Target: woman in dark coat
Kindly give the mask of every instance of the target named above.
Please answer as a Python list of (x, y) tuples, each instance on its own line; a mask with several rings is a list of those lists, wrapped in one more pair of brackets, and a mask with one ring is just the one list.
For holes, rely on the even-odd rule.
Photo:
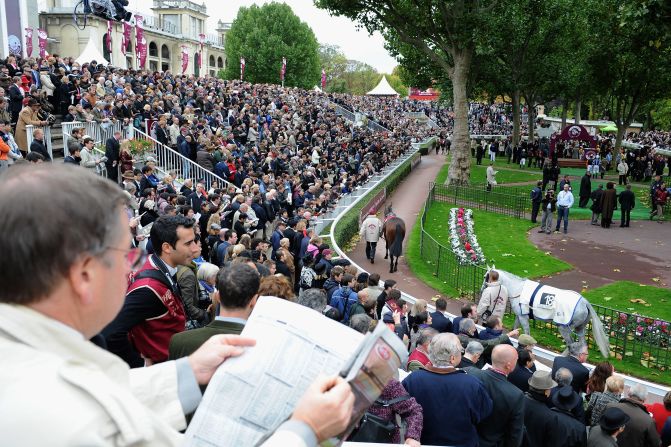
[(617, 201), (617, 196), (616, 191), (614, 188), (614, 182), (608, 182), (605, 190), (601, 198), (601, 207), (602, 213), (601, 226), (604, 228), (609, 228), (612, 221), (613, 214), (616, 207)]

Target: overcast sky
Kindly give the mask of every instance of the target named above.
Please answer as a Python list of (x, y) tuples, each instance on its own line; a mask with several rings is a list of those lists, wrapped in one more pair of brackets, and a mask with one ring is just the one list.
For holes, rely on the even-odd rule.
[[(390, 73), (397, 63), (384, 48), (384, 40), (378, 32), (370, 37), (365, 30), (358, 31), (353, 21), (343, 17), (331, 17), (326, 11), (316, 8), (311, 0), (285, 0), (284, 3), (288, 4), (298, 16), (312, 28), (319, 42), (338, 45), (348, 58), (368, 63), (381, 72)], [(199, 4), (204, 1), (209, 15), (207, 26), (209, 32), (213, 32), (219, 19), (232, 23), (240, 6), (260, 5), (268, 2), (267, 0), (194, 0)], [(151, 6), (153, 2), (145, 0), (129, 0), (130, 9), (146, 12), (151, 12)]]

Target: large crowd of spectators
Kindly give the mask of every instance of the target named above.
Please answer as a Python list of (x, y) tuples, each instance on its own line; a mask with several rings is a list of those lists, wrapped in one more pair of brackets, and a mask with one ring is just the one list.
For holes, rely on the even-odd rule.
[[(161, 400), (152, 400), (148, 373), (141, 389), (127, 390), (128, 373), (106, 354), (79, 338), (85, 337), (125, 361), (129, 367), (156, 370), (176, 359), (179, 405), (168, 409), (191, 413), (200, 399), (196, 386), (188, 400), (180, 388), (186, 378), (205, 386), (213, 369), (206, 351), (215, 349), (211, 337), (240, 335), (259, 296), (270, 295), (294, 301), (364, 333), (382, 323), (399, 336), (409, 351), (409, 361), (368, 412), (394, 424), (390, 441), (416, 446), (422, 444), (466, 446), (593, 446), (610, 445), (658, 447), (671, 430), (671, 393), (661, 405), (645, 406), (646, 388), (634, 387), (622, 398), (622, 382), (610, 364), (599, 365), (591, 374), (585, 367), (587, 346), (572, 344), (568, 356), (556, 358), (552, 373), (536, 370), (533, 338), (523, 335), (515, 348), (510, 340), (518, 331), (504, 332), (500, 317), (489, 317), (479, 332), (477, 308), (469, 303), (454, 322), (446, 316), (446, 301), (440, 298), (433, 313), (425, 300), (405, 303), (395, 281), (359, 271), (345, 260), (336, 259), (327, 241), (314, 232), (314, 218), (406, 150), (412, 141), (427, 137), (427, 127), (407, 120), (404, 112), (418, 109), (418, 105), (394, 99), (335, 97), (336, 102), (373, 117), (389, 130), (383, 133), (355, 127), (330, 109), (328, 98), (318, 93), (269, 85), (99, 67), (95, 63), (79, 66), (56, 56), (35, 65), (62, 83), (52, 93), (26, 100), (35, 111), (51, 103), (72, 120), (140, 126), (145, 120), (153, 121), (152, 136), (229, 182), (222, 185), (189, 178), (183, 167), (159, 178), (154, 159), (137, 169), (118, 132), (106, 142), (106, 163), (123, 192), (82, 169), (14, 167), (0, 185), (4, 198), (20, 184), (26, 196), (41, 195), (40, 204), (54, 221), (51, 234), (45, 230), (25, 239), (5, 238), (2, 251), (17, 256), (2, 263), (2, 279), (17, 283), (0, 295), (6, 318), (0, 317), (0, 342), (12, 348), (11, 377), (22, 376), (23, 368), (41, 369), (30, 362), (28, 351), (44, 362), (48, 389), (45, 416), (77, 391), (77, 402), (108, 402), (104, 396), (129, 397), (119, 405), (133, 405), (166, 438), (172, 437), (160, 413)], [(336, 379), (315, 385), (294, 413), (295, 424), (279, 430), (296, 435), (292, 443), (266, 445), (314, 445), (346, 426), (353, 399)], [(479, 106), (471, 110), (476, 131), (497, 131), (509, 125), (502, 108)], [(74, 353), (87, 352), (77, 360), (98, 373), (124, 382), (123, 391), (78, 375), (71, 365), (59, 371), (60, 357), (69, 363)], [(74, 133), (69, 164), (85, 165), (93, 140)], [(104, 412), (85, 413), (74, 409), (76, 425), (88, 436), (116, 436), (114, 429), (99, 435), (87, 433), (89, 417), (110, 422)], [(41, 256), (38, 281), (18, 273), (26, 261), (20, 257)], [(0, 225), (3, 234), (12, 234), (9, 227), (34, 212), (26, 207)], [(35, 349), (26, 328), (33, 326), (49, 339), (49, 345)], [(10, 407), (0, 402), (0, 415), (23, 418), (28, 406)], [(98, 279), (98, 269), (112, 269), (117, 280), (130, 272), (127, 284)], [(81, 184), (83, 198), (69, 209), (61, 197), (77, 188)], [(123, 255), (126, 268), (115, 268), (116, 259), (88, 265), (111, 250), (110, 257)], [(338, 410), (330, 427), (316, 416)], [(227, 343), (249, 346), (253, 341), (221, 337)], [(76, 386), (93, 387), (92, 397), (83, 397)], [(26, 380), (15, 388), (36, 389)], [(323, 400), (329, 388), (336, 390), (328, 402)], [(218, 359), (242, 353), (238, 347)], [(174, 445), (156, 437), (154, 445)], [(74, 342), (70, 327), (81, 334)], [(55, 230), (68, 225), (64, 235)]]

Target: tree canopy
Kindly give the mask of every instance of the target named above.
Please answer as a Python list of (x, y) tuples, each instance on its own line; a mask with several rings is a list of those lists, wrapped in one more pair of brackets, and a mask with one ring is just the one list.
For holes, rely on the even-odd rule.
[(319, 84), (321, 73), (318, 42), (311, 28), (299, 19), (288, 5), (273, 2), (262, 6), (241, 7), (226, 36), (227, 67), (224, 75), (230, 79), (240, 78), (240, 58), (245, 57), (245, 80), (256, 83), (268, 83), (279, 84), (283, 56), (287, 61), (285, 85), (309, 89)]

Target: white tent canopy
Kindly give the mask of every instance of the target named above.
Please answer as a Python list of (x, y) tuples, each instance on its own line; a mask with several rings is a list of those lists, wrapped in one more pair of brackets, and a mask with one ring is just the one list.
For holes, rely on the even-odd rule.
[(367, 93), (367, 95), (382, 96), (400, 96), (390, 85), (387, 80), (385, 75), (383, 75), (380, 81), (376, 87), (372, 90)]
[(99, 47), (102, 43), (102, 41), (98, 36), (98, 30), (94, 27), (89, 27), (89, 39), (87, 44), (83, 51), (80, 55), (75, 61), (81, 65), (85, 63), (89, 63), (93, 60), (95, 60), (100, 64), (107, 65), (110, 63), (104, 57)]

